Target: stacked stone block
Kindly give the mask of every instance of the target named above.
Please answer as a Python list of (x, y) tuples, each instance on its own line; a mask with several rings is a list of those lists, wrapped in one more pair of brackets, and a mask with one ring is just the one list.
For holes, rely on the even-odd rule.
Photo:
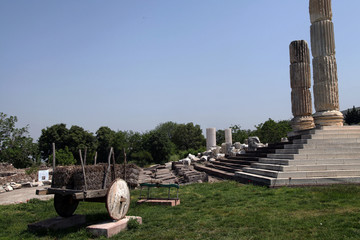
[(312, 102), (310, 89), (311, 85), (310, 60), (310, 56), (307, 41), (301, 40), (291, 42), (290, 47), (290, 83), (292, 90), (291, 94), (292, 108), (292, 112), (294, 117), (291, 122), (293, 130), (296, 131), (310, 129), (315, 127), (314, 122), (312, 115)]
[(314, 114), (315, 124), (318, 126), (343, 126), (343, 116), (339, 109), (338, 81), (337, 74), (337, 67), (335, 53), (334, 27), (332, 21), (331, 0), (310, 0), (309, 8), (311, 24), (311, 51), (313, 56), (314, 102), (316, 113)]

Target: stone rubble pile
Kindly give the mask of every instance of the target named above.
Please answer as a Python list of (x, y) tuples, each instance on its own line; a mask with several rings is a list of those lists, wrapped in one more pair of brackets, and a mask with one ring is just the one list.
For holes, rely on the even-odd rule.
[(50, 181), (46, 181), (38, 182), (37, 179), (38, 181), (37, 171), (28, 174), (25, 169), (16, 169), (12, 164), (6, 163), (0, 163), (0, 193), (1, 193), (27, 187), (35, 187), (45, 185), (50, 185), (51, 183), (51, 179)]
[(151, 167), (143, 169), (139, 176), (139, 183), (153, 183), (172, 184), (177, 183), (175, 184), (180, 184), (199, 183), (208, 181), (208, 177), (206, 173), (195, 170), (191, 163), (198, 161), (202, 161), (199, 158), (192, 155), (190, 153), (186, 160), (182, 161), (168, 163), (164, 165), (155, 165)]
[(172, 162), (172, 169), (179, 178), (179, 183), (185, 184), (188, 183), (197, 183), (208, 182), (208, 175), (204, 172), (200, 172), (194, 169), (192, 165), (186, 165), (181, 162)]
[(139, 183), (156, 183), (171, 184), (178, 183), (179, 181), (175, 174), (174, 174), (168, 166), (164, 165), (159, 165), (159, 164), (148, 168), (144, 168), (140, 173), (139, 178)]

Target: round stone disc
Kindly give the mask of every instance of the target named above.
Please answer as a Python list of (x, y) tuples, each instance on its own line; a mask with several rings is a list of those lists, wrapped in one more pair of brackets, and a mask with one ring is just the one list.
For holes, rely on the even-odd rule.
[(126, 182), (124, 180), (120, 179), (116, 179), (111, 185), (108, 190), (106, 200), (106, 207), (109, 214), (112, 219), (117, 220), (124, 218), (128, 211), (130, 204), (130, 192)]

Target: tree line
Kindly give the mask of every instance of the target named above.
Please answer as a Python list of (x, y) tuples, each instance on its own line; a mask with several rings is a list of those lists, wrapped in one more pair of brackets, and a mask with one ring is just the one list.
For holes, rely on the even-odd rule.
[[(66, 165), (73, 164), (80, 164), (79, 149), (81, 149), (83, 154), (86, 152), (87, 164), (93, 164), (97, 152), (97, 162), (107, 162), (108, 155), (111, 147), (114, 148), (116, 162), (123, 163), (125, 150), (127, 161), (143, 166), (153, 163), (161, 163), (178, 160), (185, 157), (189, 153), (195, 154), (206, 150), (206, 140), (202, 133), (200, 126), (192, 123), (180, 124), (171, 121), (159, 124), (155, 129), (143, 133), (131, 131), (115, 131), (106, 126), (102, 126), (94, 133), (90, 132), (79, 126), (74, 125), (69, 128), (63, 122), (43, 129), (37, 143), (34, 143), (28, 132), (28, 126), (21, 128), (16, 128), (17, 117), (0, 113), (0, 162), (7, 162), (12, 163), (15, 167), (20, 168), (28, 167), (43, 162), (52, 161), (52, 143), (56, 144), (56, 160), (58, 164)], [(291, 131), (290, 121), (286, 120), (280, 121), (275, 121), (270, 119), (255, 126), (255, 130), (242, 129), (240, 125), (231, 125), (233, 142), (239, 142), (244, 143), (245, 139), (251, 136), (258, 136), (263, 143), (273, 143), (278, 142)], [(225, 141), (224, 130), (217, 130), (216, 135), (218, 146)]]

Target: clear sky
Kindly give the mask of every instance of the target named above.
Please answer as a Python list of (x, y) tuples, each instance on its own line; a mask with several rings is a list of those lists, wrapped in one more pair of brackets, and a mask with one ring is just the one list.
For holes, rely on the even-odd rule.
[[(36, 140), (41, 135), (41, 129), (60, 123), (80, 126), (94, 133), (100, 126), (107, 126), (114, 130), (132, 130), (142, 132), (153, 129), (160, 123), (170, 121), (181, 123), (193, 122), (202, 128), (215, 127), (222, 130), (236, 123), (245, 129), (253, 129), (255, 125), (268, 119), (283, 120), (292, 118), (290, 94), (289, 64), (289, 45), (291, 41), (303, 39), (310, 43), (310, 23), (308, 9), (308, 0), (126, 0), (30, 0), (0, 0), (0, 112), (19, 117), (18, 128), (29, 124), (31, 136)], [(339, 90), (341, 110), (360, 104), (360, 83), (359, 78), (360, 60), (360, 0), (333, 0), (333, 21), (335, 25), (336, 55), (338, 63)]]

